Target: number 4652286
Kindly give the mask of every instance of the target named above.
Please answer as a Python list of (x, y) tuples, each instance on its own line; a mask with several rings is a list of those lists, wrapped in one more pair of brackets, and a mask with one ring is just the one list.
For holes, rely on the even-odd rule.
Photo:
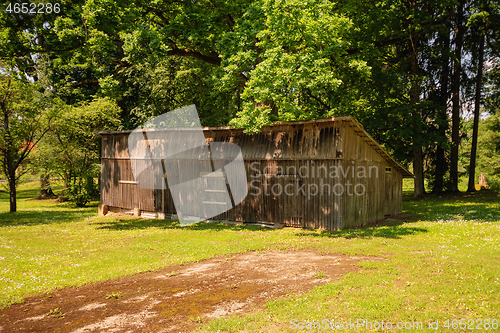
[(31, 3), (26, 3), (16, 3), (15, 4), (9, 3), (4, 11), (11, 13), (36, 14), (47, 14), (56, 13), (56, 14), (60, 12), (60, 3), (37, 3), (39, 4)]
[(461, 319), (459, 320), (455, 319), (451, 320), (449, 319), (444, 323), (444, 327), (449, 329), (476, 330), (474, 329), (481, 330), (496, 330), (500, 327), (497, 319), (475, 319), (477, 320), (471, 319)]

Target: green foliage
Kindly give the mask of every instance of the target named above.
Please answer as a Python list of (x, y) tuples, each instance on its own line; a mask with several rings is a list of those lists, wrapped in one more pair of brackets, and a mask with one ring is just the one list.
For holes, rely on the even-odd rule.
[(478, 170), (477, 176), (481, 172), (485, 174), (486, 180), (492, 189), (500, 190), (500, 114), (495, 114), (481, 121), (480, 125), (478, 141), (478, 153), (477, 172)]
[[(4, 2), (1, 6), (0, 15), (0, 58), (10, 66), (32, 76), (36, 75), (36, 57), (30, 57), (37, 53), (44, 53), (49, 51), (57, 53), (70, 49), (75, 49), (79, 46), (83, 45), (85, 36), (85, 30), (81, 23), (81, 14), (84, 1), (80, 0), (75, 1), (67, 0), (57, 1), (60, 6), (60, 13), (55, 12), (40, 14), (32, 14), (8, 12), (4, 9), (10, 4), (21, 3), (17, 1)], [(39, 3), (39, 0), (31, 3)]]
[[(64, 0), (61, 4), (61, 14), (40, 16), (0, 13), (0, 56), (24, 72), (45, 82), (43, 86), (67, 104), (76, 106), (102, 96), (116, 101), (121, 110), (118, 115), (123, 129), (132, 129), (150, 118), (188, 104), (196, 104), (202, 124), (207, 126), (232, 125), (253, 133), (274, 121), (302, 120), (341, 115), (352, 115), (364, 125), (366, 130), (403, 164), (408, 166), (413, 157), (412, 148), (422, 146), (426, 177), (432, 187), (437, 173), (437, 146), (445, 151), (439, 169), (445, 171), (450, 149), (446, 110), (451, 94), (451, 75), (457, 56), (453, 52), (457, 28), (456, 15), (458, 8), (464, 8), (466, 19), (464, 53), (474, 58), (475, 41), (480, 33), (487, 37), (487, 54), (498, 55), (500, 11), (497, 3), (488, 0), (460, 1), (378, 1), (266, 0), (168, 1), (102, 0), (74, 1)], [(498, 69), (493, 69), (489, 75), (491, 94), (486, 107), (492, 111), (498, 104)], [(472, 90), (471, 70), (474, 60), (466, 62), (460, 90), (469, 94)], [(413, 73), (410, 61), (412, 51), (417, 55), (418, 69)], [(418, 102), (408, 97), (416, 88)]]
[[(361, 83), (369, 77), (370, 69), (362, 58), (347, 57), (347, 51), (353, 44), (351, 32), (354, 28), (350, 19), (337, 10), (336, 5), (315, 0), (301, 1), (262, 1), (214, 2), (173, 3), (158, 1), (148, 7), (132, 1), (113, 2), (95, 0), (87, 2), (83, 15), (88, 25), (86, 48), (92, 49), (92, 59), (104, 59), (101, 65), (113, 63), (115, 71), (113, 77), (100, 77), (101, 94), (116, 98), (125, 112), (124, 126), (128, 128), (153, 116), (186, 104), (195, 103), (200, 107), (202, 124), (224, 125), (239, 112), (233, 124), (254, 131), (273, 120), (310, 119), (341, 112), (342, 107), (358, 100)], [(348, 82), (349, 86), (338, 89)]]
[(489, 83), (486, 88), (487, 96), (485, 99), (485, 105), (486, 109), (493, 113), (499, 113), (500, 107), (500, 61), (497, 61), (486, 75), (487, 82)]
[[(248, 52), (245, 46), (235, 45), (230, 50), (238, 50), (230, 55), (223, 54), (223, 66), (230, 69), (221, 80), (230, 81), (227, 76), (233, 76), (235, 71), (241, 72), (248, 70), (245, 88), (242, 94), (243, 110), (238, 113), (239, 117), (231, 122), (236, 126), (246, 127), (250, 131), (257, 131), (260, 126), (278, 120), (301, 120), (327, 116), (338, 107), (338, 88), (351, 76), (357, 76), (360, 82), (369, 78), (370, 69), (363, 60), (344, 57), (351, 44), (349, 32), (353, 27), (350, 19), (334, 12), (334, 4), (321, 1), (309, 1), (264, 1), (254, 6), (261, 6), (260, 23), (261, 28), (256, 35), (258, 41), (255, 45), (259, 52)], [(240, 39), (231, 37), (231, 35), (240, 35), (244, 33), (237, 30), (226, 35), (228, 42), (242, 43)], [(344, 94), (341, 98), (351, 101), (356, 99), (353, 95)], [(249, 23), (240, 26), (245, 29)], [(251, 60), (250, 66), (244, 64)], [(239, 65), (242, 59), (244, 67)]]
[[(152, 4), (140, 3), (133, 1), (107, 1), (96, 0), (87, 2), (83, 15), (89, 27), (86, 48), (92, 51), (92, 59), (102, 59), (100, 66), (94, 61), (90, 67), (97, 75), (100, 87), (99, 96), (106, 96), (116, 99), (123, 111), (121, 115), (124, 128), (133, 128), (154, 116), (188, 104), (196, 104), (199, 112), (202, 124), (210, 126), (226, 125), (229, 120), (233, 118), (238, 107), (238, 89), (222, 91), (213, 88), (216, 82), (213, 77), (220, 59), (217, 54), (216, 43), (227, 30), (227, 14), (240, 13), (245, 7), (245, 1), (233, 3), (223, 3), (197, 2), (172, 3), (168, 1), (159, 1)], [(83, 57), (79, 63), (89, 63)], [(74, 61), (73, 68), (78, 62)]]
[(122, 296), (122, 294), (118, 292), (114, 292), (106, 296), (106, 299), (114, 298), (117, 299)]
[(82, 186), (81, 182), (81, 178), (77, 179), (78, 184), (69, 184), (69, 185), (65, 192), (67, 195), (69, 200), (73, 202), (74, 202), (77, 207), (85, 207), (86, 204), (91, 200), (91, 196), (90, 195), (87, 191), (86, 187)]
[(10, 70), (5, 66), (0, 73), (0, 165), (8, 181), (10, 196), (11, 212), (16, 212), (16, 186), (20, 177), (28, 171), (27, 165), (28, 159), (37, 148), (37, 144), (49, 129), (49, 125), (54, 116), (57, 102), (46, 98), (37, 90), (37, 86), (23, 79), (23, 74), (16, 70)]
[(195, 59), (175, 57), (170, 57), (157, 62), (145, 61), (137, 64), (118, 79), (109, 77), (100, 81), (101, 89), (98, 95), (115, 97), (118, 104), (123, 111), (121, 114), (123, 129), (133, 129), (152, 117), (192, 103), (196, 105), (203, 126), (216, 126), (225, 125), (235, 114), (237, 95), (229, 92), (213, 93), (213, 81), (211, 76), (214, 71), (214, 66)]
[(55, 309), (51, 309), (48, 313), (46, 313), (47, 316), (51, 316), (55, 318), (59, 318), (61, 319), (65, 317), (66, 316), (62, 313), (60, 308), (53, 308)]
[[(500, 190), (500, 114), (494, 114), (486, 118), (482, 119), (481, 118), (479, 123), (477, 155), (476, 172), (476, 176), (475, 183), (478, 184), (478, 178), (480, 173), (483, 173), (490, 188), (496, 190)], [(470, 149), (472, 138), (472, 120), (466, 123), (467, 136), (461, 149), (462, 154), (461, 162), (464, 166), (468, 166), (468, 162), (470, 157)]]
[(67, 187), (65, 195), (78, 206), (84, 206), (95, 193), (95, 185), (93, 178), (98, 177), (100, 169), (99, 158), (100, 136), (95, 132), (100, 131), (117, 129), (120, 125), (119, 116), (120, 110), (114, 101), (107, 98), (98, 98), (88, 103), (82, 103), (78, 106), (66, 106), (61, 109), (58, 118), (52, 123), (51, 130), (40, 144), (35, 164), (49, 174), (58, 175), (64, 179)]

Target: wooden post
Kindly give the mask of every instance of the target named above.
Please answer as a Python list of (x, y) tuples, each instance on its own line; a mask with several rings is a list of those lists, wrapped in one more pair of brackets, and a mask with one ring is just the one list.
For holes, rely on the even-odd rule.
[(141, 210), (138, 208), (134, 208), (134, 217), (140, 217), (141, 215)]
[(98, 207), (98, 216), (105, 216), (108, 212), (108, 206), (104, 204), (100, 204)]
[(479, 179), (478, 182), (480, 186), (481, 189), (488, 189), (489, 186), (488, 185), (486, 181), (485, 177), (483, 173), (480, 173)]

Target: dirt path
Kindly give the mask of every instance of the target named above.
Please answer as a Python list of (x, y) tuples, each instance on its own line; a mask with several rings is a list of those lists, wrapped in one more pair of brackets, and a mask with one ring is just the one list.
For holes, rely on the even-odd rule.
[(367, 257), (353, 257), (330, 255), (322, 255), (312, 252), (298, 252), (246, 253), (228, 257), (215, 258), (196, 263), (166, 268), (160, 271), (144, 273), (88, 285), (77, 288), (66, 288), (49, 294), (27, 298), (25, 303), (13, 305), (0, 311), (0, 332), (180, 332), (190, 331), (197, 328), (200, 322), (249, 310), (263, 305), (267, 300), (291, 293), (305, 292), (316, 286), (339, 278), (344, 274), (359, 269), (355, 262), (367, 260), (383, 260), (379, 258)]

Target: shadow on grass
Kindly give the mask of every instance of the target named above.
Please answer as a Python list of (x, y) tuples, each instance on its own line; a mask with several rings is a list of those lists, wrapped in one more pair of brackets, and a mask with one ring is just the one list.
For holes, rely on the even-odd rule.
[[(97, 215), (97, 211), (98, 201), (92, 201), (82, 208), (77, 208), (75, 204), (70, 202), (58, 203), (53, 199), (45, 199), (41, 200), (35, 199), (38, 197), (40, 190), (38, 181), (27, 181), (21, 183), (17, 193), (17, 212), (13, 213), (9, 213), (9, 193), (5, 191), (6, 184), (0, 184), (4, 191), (0, 191), (0, 199), (2, 202), (0, 213), (0, 227), (42, 225), (40, 224), (66, 223), (80, 221), (88, 217)], [(63, 188), (56, 185), (52, 187), (56, 193)]]
[(335, 231), (322, 231), (319, 233), (298, 233), (297, 236), (304, 236), (326, 238), (343, 238), (347, 239), (356, 238), (370, 238), (377, 237), (395, 239), (399, 239), (405, 236), (413, 235), (419, 233), (424, 233), (428, 232), (428, 228), (403, 226), (403, 222), (399, 221), (391, 221), (390, 225), (353, 229), (347, 229)]
[(92, 210), (84, 209), (59, 209), (56, 211), (19, 211), (15, 213), (3, 212), (5, 213), (0, 213), (0, 227), (17, 226), (24, 226), (59, 223), (66, 223), (79, 221), (89, 216), (96, 215), (93, 207)]
[[(0, 212), (0, 227), (17, 226), (27, 226), (44, 224), (65, 223), (80, 221), (88, 217), (97, 215), (97, 210), (98, 202), (92, 202), (81, 208), (77, 208), (74, 203), (67, 202), (54, 205), (45, 206), (38, 200), (33, 199), (34, 205), (33, 209), (27, 208), (18, 208), (18, 211), (14, 213), (6, 212)], [(44, 201), (54, 201), (53, 199), (43, 200)]]
[[(115, 230), (136, 230), (152, 228), (192, 230), (212, 230), (216, 231), (229, 230), (242, 231), (240, 230), (253, 231), (275, 231), (273, 229), (252, 225), (233, 225), (222, 223), (212, 223), (200, 222), (192, 225), (181, 227), (178, 221), (162, 220), (148, 220), (140, 218), (128, 218), (126, 219), (119, 219), (116, 221), (110, 221), (98, 223), (98, 229)], [(409, 227), (402, 227), (403, 221), (387, 221), (385, 225), (380, 226), (356, 229), (347, 229), (339, 231), (322, 231), (319, 233), (313, 233), (304, 231), (294, 234), (297, 236), (320, 237), (341, 238), (363, 238), (376, 237), (393, 238), (395, 239), (418, 233), (428, 232), (427, 228)]]
[(495, 222), (500, 221), (500, 193), (495, 191), (485, 190), (477, 192), (469, 193), (462, 192), (458, 193), (428, 194), (420, 199), (415, 199), (410, 196), (405, 196), (404, 201), (405, 213), (416, 216), (421, 220), (429, 221), (450, 220), (475, 220), (491, 222)]
[(235, 225), (223, 223), (211, 222), (210, 223), (204, 222), (198, 222), (198, 223), (186, 226), (181, 226), (178, 221), (136, 218), (132, 218), (122, 219), (120, 218), (115, 221), (109, 221), (100, 223), (96, 223), (96, 225), (100, 225), (97, 229), (118, 230), (138, 230), (150, 228), (172, 229), (191, 230), (212, 230), (216, 231), (229, 230), (242, 231), (240, 230), (255, 231), (272, 231), (273, 229), (254, 225)]

